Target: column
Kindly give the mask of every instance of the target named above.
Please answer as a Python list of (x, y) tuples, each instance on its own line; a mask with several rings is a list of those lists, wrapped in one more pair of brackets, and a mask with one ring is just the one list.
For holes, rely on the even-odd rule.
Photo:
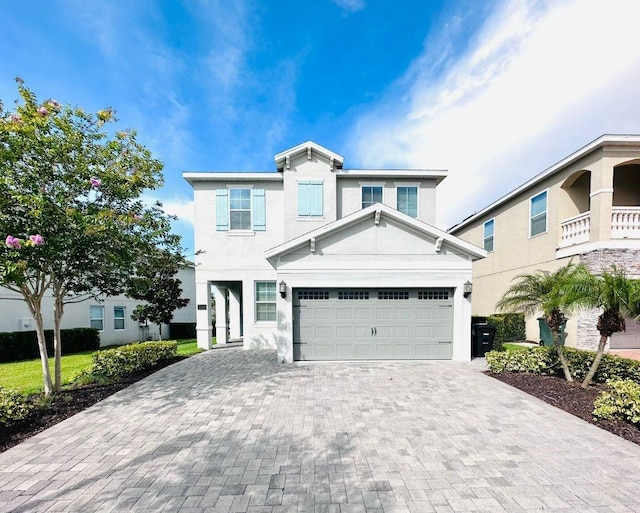
[(240, 300), (241, 290), (229, 289), (229, 309), (230, 339), (236, 340), (241, 338), (241, 302)]
[(196, 283), (196, 324), (197, 346), (204, 350), (209, 350), (212, 346), (211, 305), (211, 289), (208, 281), (203, 283)]
[(591, 173), (590, 190), (590, 242), (607, 241), (611, 240), (611, 223), (612, 217), (613, 195), (614, 162), (603, 155), (600, 163), (600, 170), (595, 165)]
[(214, 293), (216, 308), (216, 345), (223, 345), (227, 343), (227, 313), (226, 308), (227, 288), (220, 286), (214, 286)]

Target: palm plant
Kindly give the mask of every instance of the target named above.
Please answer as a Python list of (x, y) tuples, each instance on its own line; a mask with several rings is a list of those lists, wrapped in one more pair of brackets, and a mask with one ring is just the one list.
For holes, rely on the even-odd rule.
[(496, 306), (499, 310), (510, 311), (521, 311), (527, 314), (535, 314), (541, 311), (552, 334), (554, 348), (557, 353), (566, 381), (574, 381), (572, 377), (560, 338), (560, 331), (566, 320), (565, 314), (571, 313), (578, 305), (578, 296), (572, 293), (575, 283), (584, 281), (585, 267), (570, 263), (554, 271), (537, 270), (533, 273), (525, 273), (517, 276)]
[(588, 307), (600, 308), (604, 311), (598, 316), (597, 327), (600, 337), (596, 354), (588, 372), (581, 385), (584, 389), (590, 385), (602, 359), (607, 341), (613, 334), (625, 330), (625, 316), (637, 316), (640, 312), (640, 288), (637, 281), (629, 278), (623, 269), (613, 266), (610, 271), (604, 271), (598, 275), (590, 274), (584, 281), (575, 283), (576, 302)]

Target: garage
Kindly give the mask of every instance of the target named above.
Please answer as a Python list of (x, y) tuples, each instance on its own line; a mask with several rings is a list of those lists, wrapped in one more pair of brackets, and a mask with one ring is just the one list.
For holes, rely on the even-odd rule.
[(626, 331), (615, 333), (611, 336), (610, 343), (610, 349), (640, 349), (640, 322), (630, 318), (625, 319), (626, 327)]
[(386, 288), (357, 289), (351, 288), (302, 288), (293, 290), (293, 360), (348, 360), (451, 359), (453, 338), (453, 289), (423, 288), (398, 289)]

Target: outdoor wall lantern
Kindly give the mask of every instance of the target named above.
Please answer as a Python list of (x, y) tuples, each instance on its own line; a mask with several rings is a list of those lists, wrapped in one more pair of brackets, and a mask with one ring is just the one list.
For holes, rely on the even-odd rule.
[(467, 281), (463, 286), (463, 296), (466, 298), (470, 296), (472, 292), (472, 287), (473, 289), (472, 283), (469, 281)]
[(283, 281), (282, 280), (279, 284), (279, 292), (282, 298), (285, 298), (286, 296), (286, 283)]

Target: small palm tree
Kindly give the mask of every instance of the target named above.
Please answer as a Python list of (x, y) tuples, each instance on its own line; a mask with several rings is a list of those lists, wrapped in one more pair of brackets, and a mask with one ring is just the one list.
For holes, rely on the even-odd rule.
[(499, 310), (510, 311), (522, 311), (526, 314), (534, 314), (541, 311), (552, 334), (554, 347), (557, 353), (566, 381), (574, 381), (572, 377), (560, 338), (560, 330), (566, 321), (565, 315), (573, 311), (578, 305), (574, 300), (578, 297), (570, 292), (576, 282), (582, 282), (585, 267), (569, 263), (553, 272), (541, 270), (516, 276), (513, 282), (496, 306)]
[(638, 307), (640, 301), (638, 301), (640, 290), (637, 280), (630, 279), (623, 270), (613, 265), (610, 271), (605, 271), (598, 275), (592, 275), (580, 285), (580, 289), (576, 291), (578, 297), (577, 302), (587, 307), (598, 308), (603, 310), (597, 321), (597, 327), (600, 337), (596, 355), (588, 372), (581, 385), (584, 389), (590, 385), (602, 359), (607, 340), (615, 333), (625, 330), (625, 316), (637, 316), (640, 312)]

